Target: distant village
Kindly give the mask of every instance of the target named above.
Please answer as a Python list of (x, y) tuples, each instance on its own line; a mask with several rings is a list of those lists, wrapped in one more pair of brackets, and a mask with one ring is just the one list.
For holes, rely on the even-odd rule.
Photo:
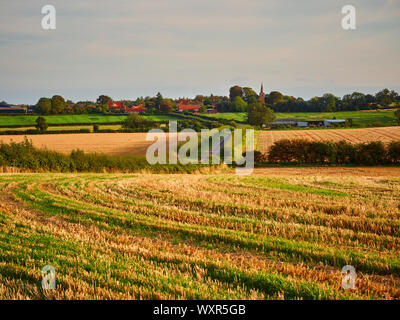
[[(243, 97), (236, 97), (240, 103), (247, 103), (245, 94), (246, 90), (261, 103), (268, 106), (278, 113), (290, 112), (291, 115), (298, 113), (300, 118), (276, 118), (270, 125), (273, 127), (297, 127), (301, 128), (310, 127), (322, 127), (345, 126), (348, 120), (335, 118), (331, 119), (324, 118), (309, 120), (301, 119), (301, 114), (305, 112), (315, 112), (328, 111), (326, 106), (321, 110), (317, 111), (313, 109), (313, 103), (317, 102), (317, 97), (306, 102), (300, 98), (296, 98), (289, 96), (284, 96), (278, 92), (272, 92), (266, 95), (262, 84), (258, 94), (250, 88), (243, 88), (236, 86), (230, 89), (238, 89), (239, 94), (243, 93)], [(175, 112), (199, 114), (211, 114), (235, 112), (247, 112), (243, 109), (230, 110), (229, 108), (220, 108), (221, 102), (227, 104), (236, 102), (232, 97), (222, 97), (212, 95), (208, 97), (198, 96), (194, 99), (181, 98), (177, 100), (167, 99), (169, 103), (167, 110), (161, 110), (160, 104), (156, 112), (162, 113)], [(74, 103), (68, 100), (64, 104), (66, 114), (74, 114), (75, 107), (82, 108), (84, 113), (125, 114), (152, 114), (153, 110), (149, 110), (149, 106), (138, 99), (135, 101), (114, 101), (105, 95), (110, 100), (103, 102), (82, 102)], [(14, 105), (0, 102), (0, 115), (27, 114), (44, 114), (37, 111), (37, 106), (21, 105)], [(369, 102), (369, 108), (376, 108), (375, 104), (379, 103), (383, 105), (382, 101), (390, 99), (386, 104), (392, 101), (396, 101), (398, 97), (395, 92), (385, 89), (377, 93), (372, 102), (372, 95), (365, 95)], [(292, 107), (297, 105), (309, 105), (311, 110), (291, 111), (280, 110), (281, 107)], [(341, 99), (336, 97), (336, 104), (341, 106), (342, 111), (352, 110), (353, 107), (344, 108), (344, 103), (348, 101), (350, 94)], [(322, 103), (327, 99), (334, 103), (333, 95), (326, 94), (318, 100)], [(363, 97), (362, 94), (354, 93), (350, 96), (359, 99)], [(277, 102), (273, 101), (274, 95), (279, 98)]]
[[(326, 119), (309, 121), (292, 118), (279, 118), (274, 120), (271, 126), (302, 127), (320, 127), (341, 126), (345, 126), (346, 120), (342, 119)], [(147, 108), (141, 105), (134, 105), (126, 106), (123, 101), (115, 101), (111, 102), (108, 102), (108, 109), (117, 111), (128, 114), (141, 114), (147, 111)], [(34, 114), (34, 106), (24, 106), (5, 104), (0, 104), (0, 114), (6, 115), (7, 114)], [(195, 114), (199, 113), (202, 106), (201, 102), (188, 99), (180, 99), (176, 106), (176, 112), (191, 112)], [(219, 113), (215, 107), (215, 105), (212, 106), (214, 107), (206, 109), (207, 113), (212, 114)], [(262, 98), (262, 91), (260, 95)]]

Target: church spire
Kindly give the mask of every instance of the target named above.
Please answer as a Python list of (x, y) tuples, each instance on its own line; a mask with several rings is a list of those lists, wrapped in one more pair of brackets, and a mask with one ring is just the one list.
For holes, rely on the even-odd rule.
[(265, 95), (263, 85), (263, 83), (261, 83), (261, 88), (259, 96), (259, 101), (264, 104), (265, 102)]

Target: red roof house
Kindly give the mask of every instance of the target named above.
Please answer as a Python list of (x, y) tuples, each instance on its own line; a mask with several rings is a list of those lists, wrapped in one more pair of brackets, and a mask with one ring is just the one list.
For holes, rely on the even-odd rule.
[(147, 109), (141, 105), (137, 106), (133, 105), (129, 107), (125, 106), (123, 102), (110, 102), (108, 103), (108, 107), (109, 109), (120, 110), (124, 110), (125, 112), (132, 113), (138, 113), (142, 112), (147, 111)]
[(125, 106), (123, 102), (109, 102), (108, 104), (108, 108), (110, 109), (125, 110), (126, 107)]
[(188, 100), (180, 99), (178, 105), (178, 111), (182, 112), (185, 110), (189, 110), (200, 111), (198, 110), (202, 107), (200, 106), (202, 105), (194, 103), (190, 100)]
[(143, 107), (142, 105), (136, 106), (133, 105), (133, 106), (126, 108), (126, 111), (130, 113), (138, 113), (147, 111), (147, 108)]

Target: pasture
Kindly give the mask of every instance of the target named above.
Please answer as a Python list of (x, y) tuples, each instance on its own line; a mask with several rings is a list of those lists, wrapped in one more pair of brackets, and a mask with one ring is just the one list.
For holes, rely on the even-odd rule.
[[(228, 173), (207, 175), (89, 174), (0, 174), (0, 299), (326, 299), (400, 299), (400, 169), (396, 168), (303, 168), (269, 168), (256, 170), (255, 175), (242, 177)], [(57, 290), (44, 292), (41, 288), (41, 269), (46, 265), (52, 265), (56, 271)], [(341, 268), (349, 264), (357, 268), (356, 290), (343, 290)]]
[[(275, 113), (276, 118), (294, 118), (300, 120), (307, 120), (305, 121), (331, 119), (335, 117), (338, 119), (347, 119), (351, 118), (355, 127), (389, 126), (393, 126), (397, 125), (397, 121), (394, 115), (395, 110), (391, 109), (392, 110), (379, 110), (357, 111), (341, 112), (327, 113), (323, 112), (295, 113)], [(223, 119), (241, 121), (246, 121), (247, 113), (220, 113), (218, 114), (210, 114), (207, 116)]]
[[(88, 114), (84, 114), (80, 115), (55, 115), (43, 116), (46, 120), (49, 125), (73, 125), (86, 124), (111, 124), (115, 123), (122, 122), (126, 119), (127, 115), (110, 115)], [(33, 116), (20, 115), (16, 116), (0, 116), (0, 127), (8, 127), (13, 126), (30, 127), (36, 124), (36, 120), (38, 116)], [(175, 117), (167, 115), (153, 115), (144, 117), (154, 121), (167, 121), (176, 119)]]

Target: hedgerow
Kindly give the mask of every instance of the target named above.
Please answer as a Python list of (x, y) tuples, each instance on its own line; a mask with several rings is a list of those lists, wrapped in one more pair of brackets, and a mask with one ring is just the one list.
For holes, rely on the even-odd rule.
[(379, 165), (398, 164), (400, 161), (400, 142), (393, 142), (387, 145), (379, 141), (375, 141), (366, 143), (352, 144), (345, 141), (333, 142), (319, 142), (304, 140), (290, 140), (286, 139), (275, 142), (270, 148), (267, 161), (271, 163), (289, 163), (312, 164), (322, 164), (339, 165), (344, 164), (367, 165)]
[(144, 156), (113, 156), (95, 153), (86, 153), (81, 150), (74, 150), (69, 154), (62, 154), (58, 152), (42, 149), (35, 148), (29, 140), (25, 138), (25, 141), (20, 143), (11, 142), (10, 144), (0, 143), (0, 165), (5, 166), (14, 167), (31, 171), (48, 172), (134, 172), (144, 170), (156, 173), (188, 173), (203, 169), (208, 165), (164, 165), (158, 164), (154, 165), (150, 165)]

